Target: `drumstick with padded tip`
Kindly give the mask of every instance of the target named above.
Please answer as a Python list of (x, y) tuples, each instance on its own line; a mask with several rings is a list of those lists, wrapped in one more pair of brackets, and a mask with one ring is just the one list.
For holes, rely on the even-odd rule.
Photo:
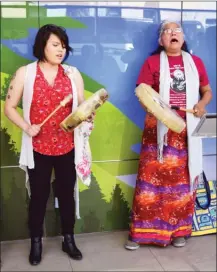
[(186, 109), (182, 107), (176, 106), (171, 106), (171, 109), (176, 110), (184, 111), (190, 113), (195, 113), (198, 112), (193, 109)]
[(71, 101), (72, 97), (72, 94), (70, 94), (64, 98), (60, 103), (58, 107), (50, 114), (49, 114), (45, 120), (38, 126), (42, 127), (57, 111), (62, 107), (65, 107), (66, 104)]

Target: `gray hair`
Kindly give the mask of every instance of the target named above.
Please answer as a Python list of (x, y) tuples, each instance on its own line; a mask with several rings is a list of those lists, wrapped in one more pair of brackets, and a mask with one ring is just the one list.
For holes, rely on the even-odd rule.
[(173, 20), (165, 20), (161, 23), (159, 31), (159, 40), (164, 30), (166, 25), (172, 23), (177, 24), (178, 27), (182, 29), (183, 32), (183, 29), (181, 23), (177, 21)]

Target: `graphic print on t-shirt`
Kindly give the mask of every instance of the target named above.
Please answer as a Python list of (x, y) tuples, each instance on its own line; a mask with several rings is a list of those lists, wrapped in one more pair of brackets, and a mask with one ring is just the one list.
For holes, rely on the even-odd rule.
[(184, 69), (183, 65), (179, 64), (174, 64), (176, 65), (170, 66), (170, 78), (171, 76), (170, 85), (170, 105), (174, 105), (182, 107), (185, 107), (186, 105), (186, 82), (185, 78)]
[(171, 82), (171, 84), (170, 85), (172, 90), (179, 93), (181, 92), (185, 92), (186, 88), (186, 84), (184, 72), (182, 71), (183, 69), (184, 68), (180, 66), (182, 65), (176, 65), (172, 67), (174, 68), (170, 68)]

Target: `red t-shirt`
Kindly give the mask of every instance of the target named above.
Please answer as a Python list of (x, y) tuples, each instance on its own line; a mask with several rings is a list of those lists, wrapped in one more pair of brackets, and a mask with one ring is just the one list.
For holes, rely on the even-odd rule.
[[(182, 107), (186, 107), (186, 86), (184, 70), (184, 66), (182, 56), (168, 56), (169, 65), (170, 69), (170, 75), (171, 79), (170, 84), (170, 105), (173, 105)], [(155, 91), (159, 92), (159, 88), (160, 64), (160, 53), (155, 55), (151, 56), (147, 59), (143, 65), (138, 79), (137, 84), (145, 83), (151, 86)], [(200, 82), (200, 87), (205, 86), (209, 84), (209, 82), (206, 70), (202, 61), (198, 56), (192, 55), (193, 59), (198, 71)], [(177, 111), (180, 116), (185, 117), (185, 112)]]
[[(60, 103), (67, 95), (72, 93), (72, 88), (70, 80), (64, 73), (63, 67), (60, 64), (58, 70), (53, 86), (51, 87), (46, 80), (38, 64), (36, 78), (34, 84), (34, 89), (32, 102), (30, 110), (30, 118), (31, 124), (38, 124), (42, 123), (49, 114), (55, 110)], [(73, 149), (74, 145), (74, 137), (73, 133), (64, 132), (59, 125), (72, 111), (72, 100), (65, 107), (61, 107), (41, 128), (40, 132), (37, 136), (33, 137), (33, 148), (35, 151), (45, 155), (61, 155), (65, 154), (69, 152)]]

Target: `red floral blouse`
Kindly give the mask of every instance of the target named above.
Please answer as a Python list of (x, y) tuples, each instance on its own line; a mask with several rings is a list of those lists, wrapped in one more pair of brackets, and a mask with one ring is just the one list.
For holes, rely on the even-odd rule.
[[(37, 67), (37, 72), (35, 81), (34, 85), (34, 89), (32, 102), (30, 110), (30, 118), (31, 124), (38, 124), (42, 123), (47, 116), (52, 112), (67, 95), (72, 93), (72, 88), (70, 80), (64, 73), (63, 67), (60, 64), (58, 70), (53, 86), (50, 86), (44, 76), (38, 64)], [(71, 151), (74, 147), (74, 137), (73, 133), (64, 132), (59, 125), (72, 111), (72, 100), (65, 107), (61, 107), (41, 128), (40, 132), (37, 136), (33, 137), (33, 149), (37, 152), (46, 155), (50, 155), (54, 156), (61, 155), (65, 154)]]

